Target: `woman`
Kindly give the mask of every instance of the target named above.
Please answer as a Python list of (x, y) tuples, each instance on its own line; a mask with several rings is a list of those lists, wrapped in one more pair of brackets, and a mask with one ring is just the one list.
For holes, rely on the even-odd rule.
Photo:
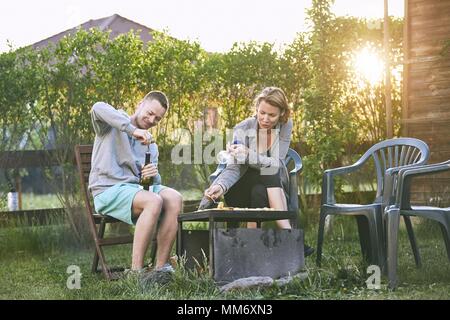
[[(285, 94), (281, 89), (274, 87), (267, 87), (256, 98), (254, 102), (256, 114), (238, 124), (234, 129), (233, 140), (240, 142), (227, 147), (227, 151), (236, 159), (235, 163), (228, 165), (208, 189), (204, 193), (205, 197), (214, 201), (224, 194), (225, 200), (228, 206), (256, 208), (268, 207), (282, 211), (288, 211), (287, 199), (288, 173), (283, 161), (287, 154), (289, 148), (293, 124), (290, 118), (290, 111)], [(277, 224), (280, 229), (292, 229), (289, 220), (278, 220)], [(202, 201), (202, 207), (207, 207), (207, 201)], [(249, 227), (256, 227), (254, 223), (249, 223)]]

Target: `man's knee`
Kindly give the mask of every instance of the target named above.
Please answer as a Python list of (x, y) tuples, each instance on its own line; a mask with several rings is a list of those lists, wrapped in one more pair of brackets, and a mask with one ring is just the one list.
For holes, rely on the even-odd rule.
[(161, 210), (163, 203), (163, 199), (157, 194), (150, 192), (149, 191), (145, 198), (145, 204), (144, 204), (146, 208), (149, 207), (154, 207), (160, 210), (156, 210), (159, 212)]
[(136, 218), (140, 216), (147, 208), (147, 213), (156, 216), (154, 217), (159, 217), (162, 209), (163, 201), (161, 197), (157, 194), (145, 191), (146, 192), (139, 192), (135, 197), (133, 201), (133, 205), (132, 209), (133, 215)]
[(183, 199), (182, 195), (177, 191), (173, 189), (169, 188), (162, 191), (160, 194), (162, 198), (164, 207), (166, 208), (170, 208), (177, 209), (181, 210)]

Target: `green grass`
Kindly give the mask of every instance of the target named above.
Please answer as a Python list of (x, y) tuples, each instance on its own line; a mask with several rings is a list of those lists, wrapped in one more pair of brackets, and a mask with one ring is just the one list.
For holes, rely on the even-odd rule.
[[(0, 299), (198, 299), (202, 300), (213, 299), (384, 299), (450, 299), (450, 265), (440, 233), (433, 232), (436, 227), (430, 225), (416, 226), (418, 239), (424, 267), (416, 270), (406, 234), (402, 229), (399, 250), (399, 271), (400, 287), (395, 291), (389, 291), (386, 279), (382, 278), (382, 290), (368, 290), (365, 281), (368, 275), (361, 259), (355, 224), (345, 219), (336, 219), (333, 232), (326, 236), (322, 268), (317, 268), (314, 263), (315, 255), (307, 259), (308, 278), (304, 280), (296, 280), (284, 287), (273, 287), (222, 294), (206, 273), (201, 274), (189, 272), (180, 267), (176, 268), (175, 281), (165, 286), (156, 286), (145, 291), (140, 288), (136, 279), (127, 279), (110, 282), (106, 281), (99, 275), (90, 272), (93, 250), (79, 249), (67, 242), (67, 231), (63, 226), (37, 227), (26, 229), (0, 229), (0, 255)], [(131, 259), (131, 245), (106, 248), (106, 254), (112, 265), (120, 264), (125, 265), (129, 264)], [(69, 290), (66, 286), (67, 276), (66, 270), (69, 265), (80, 266), (82, 274), (80, 290)], [(309, 227), (306, 231), (306, 242), (315, 246), (317, 230)], [(19, 244), (12, 244), (20, 239)]]
[(24, 193), (22, 196), (22, 209), (24, 210), (41, 209), (58, 208), (62, 207), (61, 203), (58, 198), (56, 194), (44, 194), (40, 195), (31, 193)]

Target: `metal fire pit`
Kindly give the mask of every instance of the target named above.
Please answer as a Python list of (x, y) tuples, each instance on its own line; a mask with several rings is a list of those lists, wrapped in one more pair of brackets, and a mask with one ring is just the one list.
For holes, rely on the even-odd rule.
[[(285, 211), (224, 211), (215, 209), (196, 213), (183, 214), (179, 216), (179, 225), (177, 241), (177, 255), (186, 257), (186, 268), (203, 268), (206, 261), (209, 265), (209, 272), (216, 282), (230, 282), (240, 278), (255, 276), (266, 276), (277, 278), (296, 273), (304, 268), (304, 250), (303, 231), (299, 229), (286, 230), (268, 229), (218, 228), (218, 222), (228, 222), (251, 221), (258, 222), (288, 219), (293, 220), (295, 226), (297, 217), (295, 212)], [(208, 230), (183, 230), (183, 222), (192, 222), (195, 221), (205, 221), (209, 222)]]

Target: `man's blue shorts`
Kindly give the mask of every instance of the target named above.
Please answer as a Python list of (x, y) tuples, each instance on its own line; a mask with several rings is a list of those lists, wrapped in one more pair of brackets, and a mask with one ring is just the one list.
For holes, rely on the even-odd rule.
[[(94, 197), (94, 207), (96, 212), (103, 215), (107, 215), (129, 224), (134, 226), (137, 222), (133, 219), (132, 210), (132, 206), (133, 200), (136, 194), (144, 188), (138, 184), (123, 183), (119, 184), (116, 184)], [(152, 185), (149, 190), (157, 194), (168, 187), (160, 185)]]

